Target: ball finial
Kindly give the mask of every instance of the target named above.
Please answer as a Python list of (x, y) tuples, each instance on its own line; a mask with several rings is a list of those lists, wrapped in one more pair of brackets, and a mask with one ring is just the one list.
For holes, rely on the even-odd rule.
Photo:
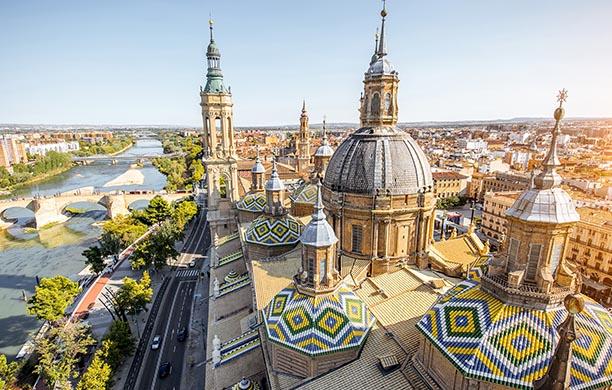
[(387, 1), (383, 0), (383, 8), (380, 13), (383, 18), (387, 16), (386, 6), (386, 2)]
[(573, 315), (580, 313), (584, 308), (585, 303), (584, 299), (581, 295), (577, 294), (570, 294), (565, 297), (564, 302), (565, 307), (570, 314)]

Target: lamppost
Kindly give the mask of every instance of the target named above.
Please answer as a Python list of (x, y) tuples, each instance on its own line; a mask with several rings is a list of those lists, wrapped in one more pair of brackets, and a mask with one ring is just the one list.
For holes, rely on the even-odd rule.
[(474, 219), (475, 205), (475, 199), (472, 199), (471, 202), (470, 211), (471, 209), (471, 215), (470, 219), (471, 223), (474, 223)]

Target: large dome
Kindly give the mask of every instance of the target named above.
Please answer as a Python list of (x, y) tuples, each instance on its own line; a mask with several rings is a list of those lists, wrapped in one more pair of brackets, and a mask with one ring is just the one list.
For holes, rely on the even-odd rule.
[(433, 180), (430, 166), (424, 153), (415, 141), (406, 133), (392, 126), (380, 126), (376, 127), (366, 127), (359, 129), (349, 136), (338, 148), (330, 160), (325, 176), (324, 185), (333, 191), (363, 194), (376, 194), (377, 189), (393, 195), (404, 194), (414, 194), (421, 190), (428, 191), (433, 190)]

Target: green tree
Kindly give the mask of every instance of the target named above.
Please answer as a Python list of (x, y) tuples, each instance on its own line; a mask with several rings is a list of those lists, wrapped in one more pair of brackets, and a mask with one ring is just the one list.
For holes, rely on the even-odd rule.
[(28, 300), (27, 307), (28, 313), (35, 316), (39, 319), (55, 322), (62, 318), (66, 309), (73, 301), (79, 291), (79, 287), (77, 283), (63, 276), (59, 275), (51, 278), (42, 278), (39, 286), (36, 286), (34, 295)]
[(176, 224), (179, 229), (183, 230), (187, 223), (197, 214), (198, 210), (196, 203), (193, 201), (182, 201), (174, 206), (173, 218)]
[(194, 160), (193, 160), (190, 166), (191, 178), (191, 183), (196, 183), (202, 180), (203, 176), (204, 176), (205, 170), (202, 161), (198, 159)]
[(116, 255), (120, 253), (120, 251), (128, 246), (147, 231), (147, 226), (133, 216), (124, 216), (120, 215), (104, 223), (102, 228), (103, 232), (99, 240), (100, 245), (103, 255)]
[(164, 199), (159, 195), (152, 198), (147, 207), (144, 211), (143, 217), (145, 218), (148, 225), (152, 225), (166, 220), (172, 217), (172, 206)]
[(18, 368), (18, 363), (14, 362), (9, 363), (5, 355), (0, 354), (0, 390), (7, 389), (15, 380), (16, 375)]
[(151, 280), (149, 274), (145, 271), (139, 282), (126, 276), (123, 280), (123, 283), (116, 293), (115, 298), (118, 307), (121, 312), (131, 315), (137, 314), (146, 309), (146, 305), (151, 302), (153, 291), (151, 287)]
[(108, 332), (104, 337), (100, 348), (98, 352), (100, 355), (111, 367), (114, 370), (121, 366), (124, 360), (134, 352), (135, 348), (135, 340), (132, 336), (128, 322), (123, 321), (114, 321), (111, 326)]
[(35, 341), (35, 350), (39, 357), (38, 364), (36, 368), (37, 373), (47, 380), (48, 385), (52, 388), (56, 386), (61, 389), (71, 389), (70, 379), (75, 377), (77, 373), (76, 368), (80, 356), (86, 353), (89, 347), (95, 344), (95, 340), (91, 336), (90, 328), (83, 323), (78, 322), (74, 323), (65, 321), (57, 324), (51, 327), (45, 336), (40, 338)]
[(0, 188), (6, 188), (10, 186), (11, 184), (11, 176), (7, 169), (4, 166), (0, 167)]
[(111, 366), (96, 354), (88, 367), (82, 376), (77, 386), (77, 390), (106, 390), (111, 388), (111, 379), (112, 373)]
[(106, 267), (106, 265), (104, 261), (104, 257), (101, 250), (99, 246), (92, 246), (82, 252), (82, 254), (86, 259), (85, 264), (89, 266), (90, 268), (96, 275), (102, 272)]
[(131, 258), (132, 263), (132, 268), (136, 269), (152, 267), (156, 269), (160, 269), (167, 264), (168, 259), (176, 259), (179, 254), (174, 245), (176, 241), (182, 237), (182, 230), (172, 221), (168, 220), (161, 223), (159, 227), (142, 243), (137, 247)]

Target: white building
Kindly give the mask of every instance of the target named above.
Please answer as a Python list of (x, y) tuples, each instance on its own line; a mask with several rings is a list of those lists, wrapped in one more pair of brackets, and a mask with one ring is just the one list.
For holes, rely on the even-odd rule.
[(29, 154), (36, 155), (45, 155), (49, 152), (52, 151), (65, 153), (68, 152), (76, 151), (80, 149), (79, 143), (76, 141), (71, 141), (69, 142), (48, 143), (29, 145), (31, 144), (26, 145), (26, 150)]
[(477, 151), (481, 152), (486, 151), (488, 147), (488, 143), (486, 141), (479, 139), (460, 139), (457, 142), (458, 149)]

